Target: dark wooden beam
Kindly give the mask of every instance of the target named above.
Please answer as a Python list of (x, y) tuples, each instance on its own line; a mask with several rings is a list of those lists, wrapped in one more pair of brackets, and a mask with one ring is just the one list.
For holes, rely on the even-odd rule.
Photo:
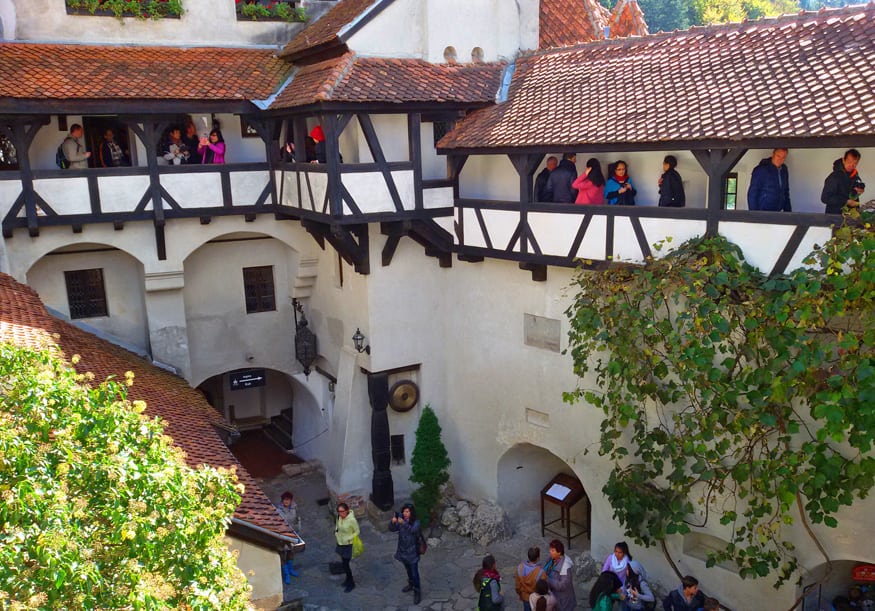
[(337, 126), (337, 118), (332, 112), (321, 116), (321, 125), (326, 138), (325, 142), (327, 167), (327, 192), (330, 214), (334, 217), (343, 217), (343, 210), (340, 171), (340, 156)]
[(30, 162), (30, 148), (35, 137), (40, 128), (50, 122), (50, 117), (46, 116), (28, 117), (18, 120), (5, 120), (0, 128), (3, 134), (12, 141), (17, 153), (19, 168), (18, 173), (21, 181), (22, 191), (22, 199), (21, 203), (25, 209), (28, 231), (31, 237), (39, 236), (39, 224), (37, 210), (37, 205), (40, 198), (35, 191), (33, 182), (34, 178)]
[(374, 161), (382, 174), (396, 210), (401, 212), (404, 208), (396, 185), (390, 169), (389, 168), (375, 129), (369, 115), (360, 113), (357, 117), (366, 142)]
[(717, 233), (718, 225), (717, 213), (722, 209), (724, 184), (727, 175), (749, 149), (739, 147), (729, 149), (691, 150), (693, 155), (709, 177), (708, 184), (706, 206), (710, 213), (707, 220), (706, 234), (712, 236)]
[(302, 226), (323, 246), (325, 241), (331, 244), (342, 258), (353, 267), (358, 272), (364, 275), (370, 274), (368, 225), (342, 225), (334, 223), (330, 224), (306, 219), (301, 219)]
[(414, 192), (415, 202), (415, 209), (420, 210), (423, 208), (422, 150), (421, 133), (421, 115), (418, 113), (410, 113), (408, 116), (408, 140), (409, 158), (413, 165)]
[(522, 270), (529, 271), (531, 272), (532, 280), (538, 282), (545, 282), (547, 279), (547, 266), (544, 264), (529, 263), (525, 262), (520, 262), (518, 267)]

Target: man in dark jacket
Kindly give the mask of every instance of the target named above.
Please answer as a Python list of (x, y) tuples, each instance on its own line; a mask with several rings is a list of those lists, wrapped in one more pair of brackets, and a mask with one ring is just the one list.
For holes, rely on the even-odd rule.
[(546, 188), (548, 179), (553, 170), (555, 170), (558, 165), (558, 159), (553, 156), (549, 156), (546, 161), (545, 167), (538, 175), (535, 180), (533, 197), (535, 202), (546, 202), (551, 200), (547, 199), (547, 195)]
[(698, 579), (688, 575), (682, 578), (681, 585), (678, 589), (671, 592), (663, 601), (663, 607), (664, 611), (698, 611), (704, 607), (705, 597), (703, 593), (698, 590)]
[(747, 196), (748, 210), (778, 211), (792, 211), (789, 192), (789, 172), (784, 162), (788, 154), (788, 148), (775, 148), (770, 158), (763, 159), (753, 171), (750, 185)]
[(576, 154), (572, 153), (566, 153), (556, 169), (551, 172), (548, 178), (545, 192), (546, 198), (544, 201), (560, 203), (574, 203), (577, 196), (577, 190), (572, 188), (572, 184), (577, 177), (576, 164)]
[(842, 210), (846, 205), (850, 208), (858, 207), (860, 195), (864, 192), (865, 185), (860, 178), (856, 168), (861, 156), (856, 149), (847, 150), (842, 159), (835, 160), (833, 168), (833, 172), (826, 178), (820, 200), (827, 206), (825, 212), (829, 214), (841, 214)]

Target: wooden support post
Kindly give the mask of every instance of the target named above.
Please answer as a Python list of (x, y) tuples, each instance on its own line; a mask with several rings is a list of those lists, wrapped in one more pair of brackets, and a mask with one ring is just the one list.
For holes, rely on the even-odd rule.
[(717, 233), (718, 225), (718, 216), (723, 204), (723, 193), (726, 176), (749, 149), (743, 148), (695, 150), (690, 151), (708, 175), (707, 208), (709, 212), (706, 230), (707, 235), (712, 236)]
[(421, 118), (421, 114), (417, 113), (410, 113), (408, 116), (408, 135), (409, 159), (413, 164), (414, 193), (416, 210), (422, 210), (424, 206), (423, 199), (422, 166)]
[(41, 127), (49, 123), (50, 117), (44, 117), (27, 117), (22, 120), (0, 126), (4, 135), (11, 140), (16, 151), (19, 167), (19, 172), (21, 179), (23, 204), (27, 220), (27, 225), (30, 237), (35, 237), (39, 235), (37, 206), (40, 199), (34, 190), (33, 175), (29, 157), (29, 150), (35, 136)]
[(158, 155), (158, 142), (163, 132), (170, 125), (170, 119), (163, 117), (147, 117), (140, 119), (133, 117), (120, 117), (121, 121), (126, 124), (138, 137), (146, 150), (147, 164), (150, 179), (149, 196), (152, 202), (153, 210), (153, 219), (156, 229), (156, 246), (159, 260), (166, 260), (163, 228), (165, 221), (163, 206), (162, 188), (160, 182), (157, 159)]
[(528, 252), (530, 242), (534, 237), (528, 224), (527, 216), (533, 190), (533, 175), (543, 158), (543, 154), (532, 155), (528, 154), (510, 154), (508, 156), (519, 176), (520, 194), (520, 249), (523, 254)]
[(339, 136), (337, 126), (337, 116), (332, 113), (321, 115), (321, 125), (326, 139), (325, 143), (327, 168), (327, 191), (330, 213), (333, 217), (338, 218), (343, 216), (343, 212), (340, 167)]

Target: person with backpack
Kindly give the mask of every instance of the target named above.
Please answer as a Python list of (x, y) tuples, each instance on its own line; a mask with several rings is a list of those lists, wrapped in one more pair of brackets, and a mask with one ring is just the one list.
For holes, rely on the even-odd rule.
[(500, 611), (503, 607), (504, 598), (501, 593), (501, 589), (500, 576), (496, 568), (496, 559), (490, 554), (483, 558), (482, 564), (482, 568), (475, 573), (473, 583), (475, 590), (479, 593), (477, 611)]
[(394, 557), (403, 564), (407, 573), (408, 583), (401, 591), (405, 593), (412, 591), (414, 595), (414, 605), (419, 605), (421, 598), (421, 587), (419, 569), (419, 560), (422, 535), (420, 523), (416, 516), (414, 506), (409, 503), (403, 506), (400, 514), (395, 513), (389, 525), (389, 531), (398, 532), (398, 538), (397, 549)]
[(91, 156), (91, 152), (87, 151), (82, 138), (84, 134), (84, 130), (80, 124), (73, 124), (68, 135), (64, 140), (59, 148), (56, 158), (57, 164), (63, 169), (87, 169), (88, 165), (88, 160)]

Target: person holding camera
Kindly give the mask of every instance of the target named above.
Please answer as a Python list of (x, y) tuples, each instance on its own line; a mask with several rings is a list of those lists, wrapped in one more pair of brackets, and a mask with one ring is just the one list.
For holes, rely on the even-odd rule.
[(860, 152), (855, 149), (848, 149), (842, 158), (835, 161), (833, 167), (833, 172), (826, 178), (822, 192), (821, 200), (826, 206), (825, 213), (830, 214), (841, 214), (844, 208), (857, 208), (860, 204), (860, 197), (865, 189), (865, 185), (861, 179), (857, 170), (857, 166), (861, 156)]
[(419, 605), (421, 598), (421, 585), (418, 565), (420, 553), (420, 547), (423, 537), (419, 520), (416, 517), (414, 506), (409, 503), (403, 506), (400, 514), (395, 512), (389, 526), (389, 530), (398, 533), (398, 540), (397, 549), (394, 558), (403, 564), (407, 573), (408, 583), (401, 591), (406, 593), (412, 590), (414, 597), (414, 605)]

